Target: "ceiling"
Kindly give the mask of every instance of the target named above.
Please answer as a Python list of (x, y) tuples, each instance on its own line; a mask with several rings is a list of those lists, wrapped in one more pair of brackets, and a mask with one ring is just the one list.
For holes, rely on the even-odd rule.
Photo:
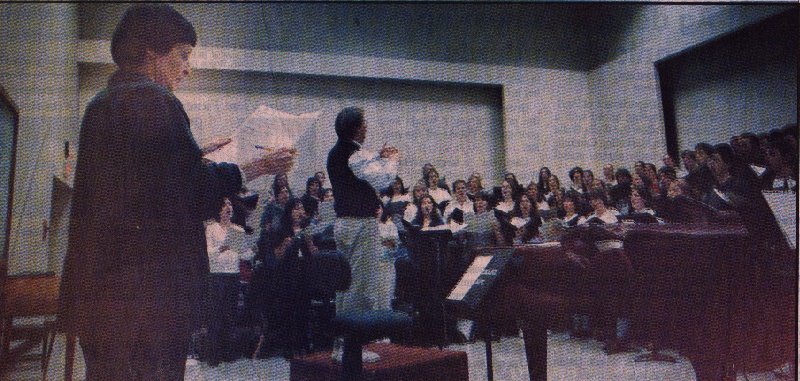
[[(177, 4), (173, 5), (195, 25), (203, 45), (233, 48), (348, 55), (461, 63), (538, 67), (575, 70), (590, 70), (614, 58), (620, 51), (620, 42), (643, 5), (636, 4), (538, 3), (423, 3), (310, 3), (220, 4), (207, 3), (203, 4)], [(83, 3), (79, 5), (79, 25), (81, 39), (110, 39), (114, 26), (127, 5)]]

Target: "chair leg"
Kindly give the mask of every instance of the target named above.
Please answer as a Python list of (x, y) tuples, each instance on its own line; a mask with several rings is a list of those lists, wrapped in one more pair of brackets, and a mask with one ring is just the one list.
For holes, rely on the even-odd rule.
[(0, 323), (0, 352), (1, 350), (0, 357), (8, 364), (10, 364), (9, 359), (10, 353), (11, 331), (12, 318), (4, 318)]
[(57, 332), (54, 326), (51, 326), (49, 332), (49, 338), (47, 342), (47, 347), (43, 357), (43, 362), (42, 366), (43, 376), (42, 380), (47, 381), (48, 371), (49, 367), (49, 363), (52, 357), (52, 353), (54, 344), (56, 337)]
[(66, 333), (65, 366), (64, 381), (72, 381), (73, 369), (75, 354), (76, 340), (76, 336), (71, 333)]
[(259, 337), (259, 339), (256, 347), (252, 355), (252, 360), (257, 360), (261, 349), (263, 344), (265, 340), (265, 335), (262, 333)]

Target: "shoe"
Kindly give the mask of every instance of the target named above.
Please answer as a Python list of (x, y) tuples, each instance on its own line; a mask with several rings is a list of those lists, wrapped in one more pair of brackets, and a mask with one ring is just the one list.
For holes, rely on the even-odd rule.
[(363, 352), (362, 350), (362, 362), (365, 363), (374, 363), (379, 361), (380, 357), (377, 353), (369, 351), (364, 350)]
[(336, 338), (334, 341), (331, 358), (332, 358), (332, 360), (338, 363), (342, 363), (343, 351), (343, 339), (341, 338)]

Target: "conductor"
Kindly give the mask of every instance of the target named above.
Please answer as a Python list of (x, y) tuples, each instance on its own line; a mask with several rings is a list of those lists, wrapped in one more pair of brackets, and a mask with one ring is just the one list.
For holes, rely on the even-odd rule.
[(328, 156), (327, 167), (334, 196), (334, 207), (337, 218), (334, 227), (334, 236), (338, 250), (343, 253), (348, 260), (351, 267), (352, 278), (351, 285), (347, 291), (337, 293), (336, 304), (336, 314), (379, 309), (390, 309), (390, 302), (383, 293), (376, 291), (381, 289), (377, 283), (384, 279), (373, 274), (380, 265), (379, 261), (383, 252), (376, 213), (382, 204), (376, 191), (389, 186), (395, 180), (399, 158), (398, 149), (386, 145), (377, 153), (372, 153), (362, 148), (366, 138), (367, 126), (363, 110), (357, 107), (347, 107), (338, 114), (335, 123), (335, 129), (338, 139)]

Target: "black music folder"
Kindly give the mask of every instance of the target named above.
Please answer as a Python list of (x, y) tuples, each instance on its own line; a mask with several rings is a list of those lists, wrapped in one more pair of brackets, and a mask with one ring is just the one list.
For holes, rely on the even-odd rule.
[(513, 255), (514, 248), (487, 248), (478, 254), (445, 300), (446, 305), (456, 316), (472, 320), (478, 320), (485, 308), (490, 308), (491, 291), (506, 269)]

